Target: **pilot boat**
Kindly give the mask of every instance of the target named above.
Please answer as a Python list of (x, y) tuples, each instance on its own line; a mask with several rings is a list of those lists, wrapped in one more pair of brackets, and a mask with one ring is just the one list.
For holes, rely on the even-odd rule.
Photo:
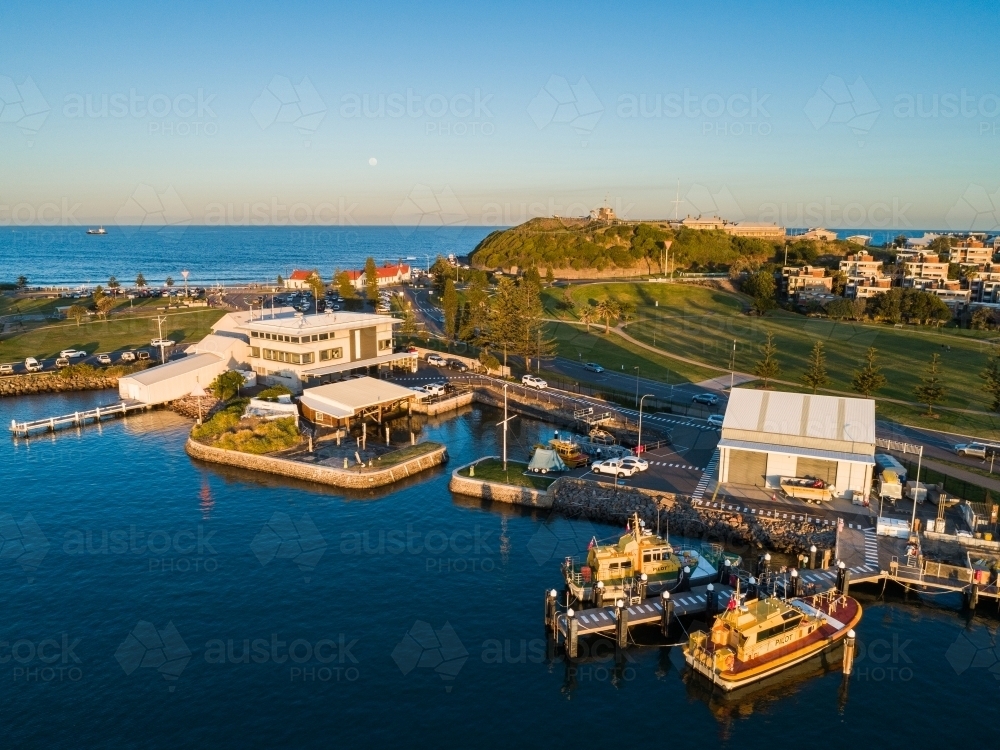
[(694, 631), (683, 649), (685, 661), (693, 670), (728, 691), (762, 680), (831, 649), (848, 636), (861, 619), (863, 609), (856, 600), (833, 591), (812, 596), (783, 599), (774, 596), (741, 600), (738, 590), (726, 609), (716, 617), (710, 632)]
[(687, 583), (700, 579), (714, 580), (718, 573), (716, 568), (695, 550), (675, 550), (668, 540), (646, 529), (636, 512), (626, 528), (626, 533), (613, 544), (598, 544), (596, 540), (591, 540), (585, 564), (568, 557), (563, 562), (563, 572), (568, 590), (577, 600), (598, 602), (598, 597), (605, 601), (621, 597), (631, 599), (672, 589), (677, 585), (683, 570)]

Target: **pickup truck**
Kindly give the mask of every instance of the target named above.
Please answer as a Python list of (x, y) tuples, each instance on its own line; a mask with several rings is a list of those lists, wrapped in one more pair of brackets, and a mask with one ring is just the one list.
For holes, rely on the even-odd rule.
[(802, 499), (811, 502), (819, 503), (829, 501), (836, 489), (822, 480), (809, 477), (781, 477), (779, 483), (784, 493), (791, 497)]

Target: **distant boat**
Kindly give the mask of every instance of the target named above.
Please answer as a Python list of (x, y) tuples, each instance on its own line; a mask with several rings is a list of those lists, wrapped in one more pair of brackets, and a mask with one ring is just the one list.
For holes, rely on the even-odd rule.
[(99, 229), (89, 229), (85, 232), (89, 235), (103, 235), (108, 234), (102, 225)]

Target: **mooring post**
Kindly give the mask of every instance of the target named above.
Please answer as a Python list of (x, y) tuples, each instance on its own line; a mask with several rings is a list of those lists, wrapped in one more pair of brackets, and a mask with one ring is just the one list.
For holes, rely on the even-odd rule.
[(642, 573), (640, 577), (639, 590), (639, 596), (640, 604), (646, 597), (646, 591), (648, 583), (648, 577), (646, 573)]
[(556, 601), (557, 593), (555, 589), (545, 591), (544, 616), (544, 623), (547, 629), (553, 629), (553, 621), (556, 615)]
[(816, 557), (817, 549), (816, 545), (811, 545), (809, 552), (809, 569), (816, 569)]
[(849, 630), (844, 644), (843, 661), (843, 673), (849, 676), (852, 670), (856, 643), (856, 632), (852, 629)]
[(851, 571), (845, 567), (844, 572), (842, 590), (841, 588), (840, 592), (843, 596), (847, 596), (849, 593), (850, 582), (851, 576)]
[(661, 593), (661, 632), (664, 637), (668, 636), (673, 613), (674, 605), (668, 590)]
[(729, 585), (731, 580), (730, 575), (731, 562), (729, 558), (725, 558), (722, 565), (720, 565), (719, 582)]
[(690, 591), (690, 582), (691, 570), (690, 566), (684, 566), (682, 573), (682, 579), (679, 583), (678, 588), (678, 592), (685, 592)]
[(99, 406), (95, 408), (96, 420), (98, 422), (100, 422), (101, 417), (100, 408)]
[(628, 624), (628, 611), (623, 600), (620, 599), (616, 601), (616, 642), (617, 648), (622, 649), (626, 648), (627, 644)]
[(593, 588), (593, 592), (595, 607), (600, 608), (604, 608), (604, 591), (605, 585), (603, 581), (598, 581)]
[(757, 597), (757, 579), (752, 576), (749, 576), (748, 581), (746, 599), (752, 599)]
[(567, 649), (567, 653), (570, 658), (576, 658), (578, 653), (578, 622), (573, 609), (569, 608), (566, 613), (567, 621), (567, 639), (566, 643)]
[(974, 611), (978, 603), (979, 589), (978, 584), (973, 583), (970, 588), (967, 595), (968, 609)]
[(797, 570), (793, 568), (790, 572), (788, 584), (788, 592), (787, 594), (788, 598), (796, 598), (799, 594), (799, 575)]
[(713, 617), (717, 611), (717, 601), (714, 584), (709, 583), (706, 588), (706, 615), (709, 617)]
[(763, 558), (761, 560), (758, 572), (758, 578), (763, 579), (768, 574), (771, 557), (770, 552), (764, 554)]
[(385, 444), (388, 446), (390, 443), (390, 427), (387, 425), (385, 425)]

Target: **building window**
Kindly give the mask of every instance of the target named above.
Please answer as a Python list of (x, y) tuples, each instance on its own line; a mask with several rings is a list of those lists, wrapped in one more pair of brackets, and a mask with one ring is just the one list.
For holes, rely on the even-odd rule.
[(250, 355), (252, 358), (256, 358), (260, 357), (260, 348), (258, 347), (251, 347), (251, 350)]
[(391, 350), (392, 346), (392, 339), (383, 339), (378, 341), (378, 348), (379, 352)]
[(334, 349), (320, 350), (319, 355), (320, 361), (327, 361), (343, 358), (343, 348), (336, 348)]
[(255, 338), (259, 338), (260, 337), (260, 333), (256, 331), (252, 331), (251, 333), (251, 337)]
[(327, 333), (323, 333), (318, 335), (318, 340), (328, 340), (331, 334)]

